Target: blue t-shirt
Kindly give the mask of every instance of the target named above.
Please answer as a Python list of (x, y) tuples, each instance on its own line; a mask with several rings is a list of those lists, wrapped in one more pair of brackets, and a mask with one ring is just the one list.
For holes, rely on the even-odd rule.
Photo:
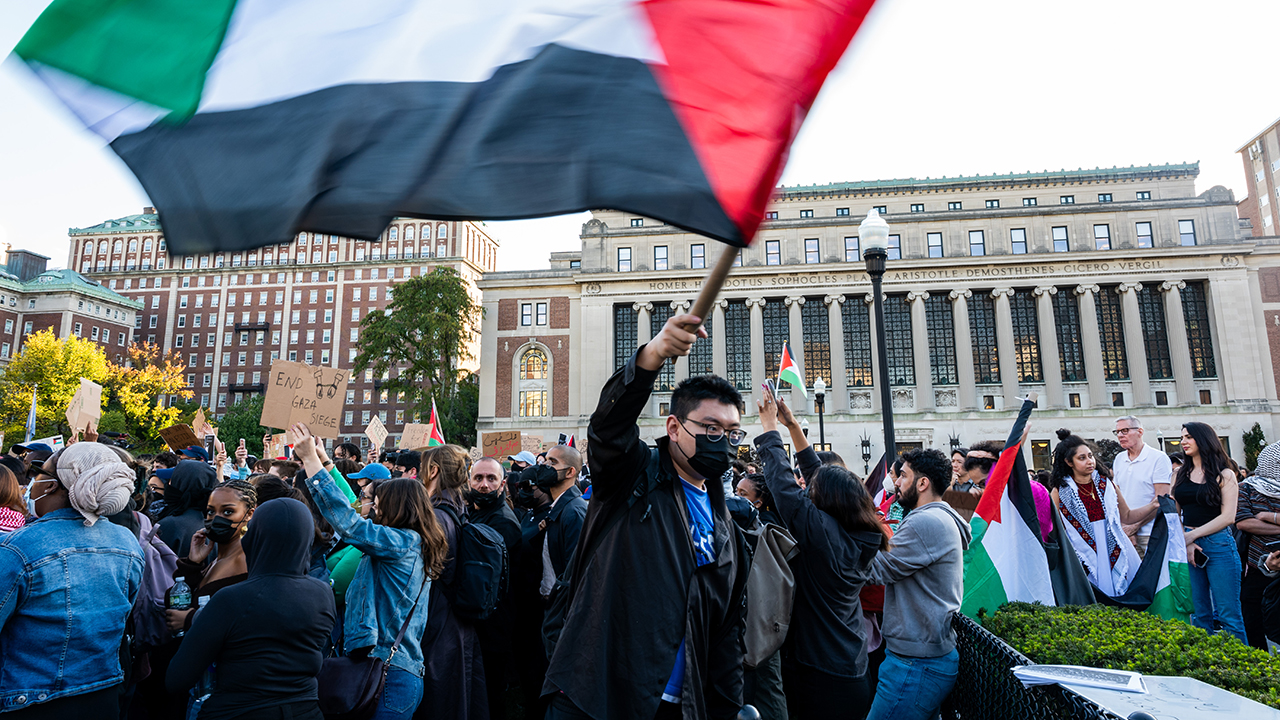
[[(714, 540), (714, 523), (707, 491), (699, 489), (681, 478), (690, 522), (690, 532), (694, 547), (696, 565), (700, 567), (715, 561)], [(682, 694), (685, 665), (685, 642), (682, 638), (673, 670), (664, 690), (663, 700), (678, 703)]]

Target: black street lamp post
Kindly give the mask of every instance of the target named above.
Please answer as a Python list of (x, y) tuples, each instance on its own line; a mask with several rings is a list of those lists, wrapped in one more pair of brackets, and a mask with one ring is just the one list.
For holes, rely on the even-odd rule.
[(819, 445), (822, 450), (827, 450), (825, 439), (824, 421), (823, 418), (824, 414), (825, 396), (827, 388), (826, 384), (823, 378), (820, 377), (815, 380), (814, 385), (815, 398), (814, 400), (819, 422)]
[(882, 289), (882, 281), (886, 268), (889, 226), (873, 208), (859, 226), (859, 235), (863, 248), (865, 264), (872, 281), (873, 303), (876, 329), (877, 356), (879, 363), (879, 375), (886, 460), (891, 463), (896, 457), (896, 447), (886, 341), (885, 334)]

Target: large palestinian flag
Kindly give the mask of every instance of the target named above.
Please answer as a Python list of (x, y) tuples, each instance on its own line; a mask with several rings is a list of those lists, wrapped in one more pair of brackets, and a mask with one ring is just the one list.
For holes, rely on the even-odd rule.
[(1161, 496), (1161, 512), (1154, 519), (1146, 553), (1124, 596), (1110, 597), (1095, 589), (1095, 594), (1099, 602), (1153, 613), (1165, 619), (1179, 619), (1188, 623), (1193, 607), (1187, 553), (1176, 505), (1171, 496)]
[(456, 219), (533, 217), (605, 207), (646, 215), (732, 244), (745, 245), (754, 235), (791, 143), (822, 84), (856, 32), (874, 0), (362, 0), (54, 0), (14, 50), (48, 87), (130, 166), (156, 206), (173, 252), (185, 254), (287, 242), (300, 230), (375, 239), (394, 215)]

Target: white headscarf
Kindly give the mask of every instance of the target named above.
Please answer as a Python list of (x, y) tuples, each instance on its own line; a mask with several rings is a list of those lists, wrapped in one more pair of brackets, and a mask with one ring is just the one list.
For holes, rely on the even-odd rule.
[(101, 516), (118, 513), (126, 507), (134, 488), (136, 474), (128, 465), (124, 464), (113, 450), (96, 442), (79, 442), (62, 451), (57, 463), (56, 470), (59, 482), (67, 489), (72, 507), (84, 516), (86, 526), (93, 526)]

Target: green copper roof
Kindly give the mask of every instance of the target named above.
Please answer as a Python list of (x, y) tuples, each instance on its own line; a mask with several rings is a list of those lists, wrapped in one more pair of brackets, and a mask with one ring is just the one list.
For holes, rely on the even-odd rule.
[(23, 285), (23, 290), (27, 292), (73, 292), (134, 309), (142, 309), (143, 303), (132, 300), (111, 290), (97, 282), (89, 280), (77, 272), (67, 269), (47, 270)]
[(131, 215), (106, 221), (97, 225), (85, 228), (69, 228), (69, 235), (116, 233), (149, 232), (160, 231), (160, 226), (157, 213)]
[(1021, 183), (1052, 181), (1107, 180), (1150, 178), (1161, 176), (1198, 175), (1199, 169), (1198, 162), (1190, 163), (1068, 170), (986, 175), (931, 178), (911, 178), (808, 185), (780, 186), (774, 194), (781, 196), (800, 194), (875, 191), (898, 188), (922, 188), (976, 184)]

